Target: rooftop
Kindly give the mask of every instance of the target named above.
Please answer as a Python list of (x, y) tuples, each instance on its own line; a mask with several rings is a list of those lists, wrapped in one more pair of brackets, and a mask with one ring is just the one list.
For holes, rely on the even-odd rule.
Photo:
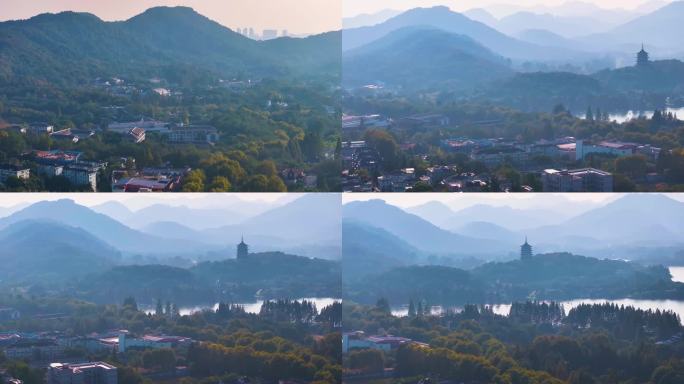
[(99, 361), (97, 362), (93, 362), (73, 364), (65, 363), (51, 363), (50, 366), (51, 369), (64, 370), (69, 370), (75, 373), (84, 370), (94, 369), (97, 368), (107, 370), (116, 370), (116, 367), (104, 362)]

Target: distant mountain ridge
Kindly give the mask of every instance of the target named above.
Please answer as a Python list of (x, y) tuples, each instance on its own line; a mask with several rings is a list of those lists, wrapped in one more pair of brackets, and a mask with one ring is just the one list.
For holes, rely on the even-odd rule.
[(120, 261), (121, 255), (119, 251), (82, 229), (64, 225), (50, 220), (22, 220), (11, 226), (0, 230), (0, 240), (3, 245), (0, 249), (0, 283), (7, 281), (29, 283), (37, 281), (44, 282), (63, 282), (90, 273), (99, 272), (114, 265)]
[[(343, 209), (346, 222), (356, 221), (389, 232), (424, 253), (441, 252), (453, 256), (463, 252), (487, 260), (518, 258), (519, 245), (528, 237), (536, 252), (568, 252), (603, 258), (637, 260), (641, 263), (650, 264), (648, 255), (660, 250), (657, 260), (676, 259), (684, 247), (684, 203), (662, 194), (628, 194), (587, 210), (579, 209), (575, 215), (558, 213), (550, 209), (517, 209), (476, 204), (455, 212), (436, 200), (413, 208), (404, 209), (379, 201), (347, 203)], [(371, 259), (379, 254), (370, 247), (359, 247), (353, 244), (356, 251), (366, 251)], [(428, 260), (420, 258), (412, 264), (435, 263), (449, 266), (445, 260)], [(566, 210), (572, 212), (575, 204), (568, 201)], [(410, 259), (404, 259), (400, 265), (410, 264)], [(384, 246), (390, 250), (396, 242)], [(356, 258), (362, 259), (364, 254), (354, 254)], [(351, 233), (362, 238), (355, 229)], [(435, 213), (441, 210), (447, 212), (443, 215)], [(344, 241), (344, 247), (349, 246), (350, 241)], [(441, 229), (434, 226), (439, 220)]]
[(199, 71), (227, 76), (243, 71), (256, 75), (278, 76), (306, 70), (327, 71), (326, 67), (339, 57), (339, 32), (301, 39), (283, 38), (265, 42), (254, 41), (232, 31), (186, 7), (154, 7), (126, 21), (116, 22), (105, 22), (91, 14), (68, 12), (39, 15), (27, 20), (0, 23), (0, 81), (32, 78), (49, 80), (58, 83), (82, 82), (105, 76), (153, 77), (170, 68)]
[(485, 255), (495, 253), (504, 253), (510, 247), (497, 241), (485, 241), (453, 233), (438, 227), (432, 223), (392, 205), (388, 204), (382, 200), (372, 200), (351, 202), (344, 205), (342, 211), (342, 219), (363, 223), (383, 229), (416, 248), (428, 253), (448, 255), (457, 257)]
[(343, 30), (342, 47), (345, 52), (368, 44), (381, 38), (396, 30), (408, 27), (432, 27), (456, 34), (467, 36), (494, 52), (507, 58), (525, 60), (570, 58), (571, 52), (551, 47), (544, 47), (521, 41), (506, 35), (482, 23), (470, 19), (462, 14), (455, 12), (444, 6), (438, 6), (430, 8), (416, 8), (403, 13), (377, 25)]
[(343, 83), (348, 86), (359, 86), (377, 81), (408, 89), (422, 89), (434, 87), (460, 89), (475, 87), (483, 83), (509, 76), (513, 73), (507, 60), (495, 54), (468, 36), (459, 35), (434, 28), (418, 27), (405, 27), (391, 32), (375, 41), (346, 53), (343, 60)]
[(88, 208), (77, 204), (72, 200), (65, 199), (56, 201), (44, 201), (34, 204), (0, 220), (0, 229), (5, 228), (24, 220), (57, 220), (63, 224), (83, 229), (107, 243), (123, 252), (160, 254), (167, 253), (178, 253), (208, 249), (200, 243), (189, 241), (170, 240), (148, 235), (130, 228), (105, 215), (96, 213)]

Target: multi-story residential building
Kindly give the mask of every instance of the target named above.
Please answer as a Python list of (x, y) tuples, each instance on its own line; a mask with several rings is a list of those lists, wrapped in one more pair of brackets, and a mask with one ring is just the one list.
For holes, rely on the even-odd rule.
[(25, 339), (21, 338), (13, 344), (4, 349), (4, 354), (6, 358), (13, 360), (53, 361), (62, 357), (64, 353), (64, 347), (58, 344), (55, 340), (49, 339)]
[(53, 363), (48, 367), (47, 376), (47, 384), (118, 384), (117, 368), (109, 364), (102, 362), (90, 362), (88, 363), (71, 364), (65, 363)]
[(613, 192), (613, 176), (611, 173), (592, 168), (582, 168), (584, 169), (564, 170), (547, 169), (542, 174), (542, 183), (544, 192)]
[(97, 191), (97, 173), (107, 165), (103, 163), (87, 162), (76, 162), (63, 167), (62, 175), (68, 179), (73, 185), (80, 186), (90, 186), (93, 191)]

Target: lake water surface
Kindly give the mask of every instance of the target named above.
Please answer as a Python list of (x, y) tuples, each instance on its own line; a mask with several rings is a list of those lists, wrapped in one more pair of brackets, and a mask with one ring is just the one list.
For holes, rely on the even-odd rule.
[[(621, 124), (635, 118), (644, 117), (650, 119), (653, 115), (654, 111), (634, 111), (630, 110), (622, 113), (609, 113), (609, 117), (611, 121), (615, 121)], [(666, 108), (665, 112), (670, 112), (677, 115), (679, 119), (684, 118), (684, 107), (679, 108)], [(586, 118), (586, 115), (582, 114), (584, 115), (580, 115), (581, 118)]]
[[(610, 303), (627, 306), (632, 306), (638, 309), (647, 310), (669, 310), (679, 315), (680, 321), (684, 320), (684, 301), (672, 300), (652, 300), (632, 299), (627, 298), (623, 299), (612, 300), (604, 299), (577, 299), (565, 301), (561, 301), (566, 313), (581, 304), (595, 304)], [(684, 267), (669, 267), (670, 274), (672, 275), (672, 280), (676, 282), (684, 282)], [(493, 304), (492, 307), (494, 313), (504, 316), (508, 316), (510, 311), (511, 306), (510, 302), (505, 304)], [(447, 310), (461, 311), (463, 307), (449, 307), (433, 306), (430, 311), (434, 314), (440, 314)], [(393, 308), (392, 313), (396, 316), (402, 317), (408, 315), (408, 305)], [(684, 110), (682, 115), (684, 117)]]
[[(314, 302), (314, 303), (319, 311), (323, 308), (341, 300), (333, 298), (300, 298), (295, 300), (299, 302), (306, 301)], [(216, 311), (218, 309), (219, 303), (217, 303), (212, 306), (204, 305), (206, 306), (195, 306), (181, 307), (179, 311), (181, 315), (188, 315), (205, 310), (212, 310)], [(244, 307), (245, 311), (248, 313), (258, 314), (264, 301), (259, 299), (258, 301), (245, 303), (233, 303)], [(155, 312), (155, 308), (149, 308), (145, 311), (150, 314)]]
[(684, 282), (684, 267), (669, 267), (670, 274), (672, 275), (672, 280), (676, 282)]

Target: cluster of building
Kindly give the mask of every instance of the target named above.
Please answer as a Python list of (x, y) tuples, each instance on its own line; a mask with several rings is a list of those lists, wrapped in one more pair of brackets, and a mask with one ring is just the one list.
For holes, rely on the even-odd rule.
[(112, 192), (168, 192), (177, 191), (181, 186), (183, 178), (192, 170), (189, 168), (153, 168), (149, 167), (141, 170), (135, 170), (121, 169), (112, 171)]
[(243, 28), (237, 28), (236, 32), (244, 36), (254, 40), (269, 40), (274, 39), (280, 37), (288, 37), (289, 35), (288, 30), (282, 30), (279, 35), (279, 31), (275, 29), (264, 29), (261, 34), (257, 33), (254, 28), (248, 27)]
[(114, 352), (123, 353), (130, 349), (151, 349), (168, 348), (181, 349), (186, 348), (194, 341), (190, 338), (178, 336), (160, 335), (143, 335), (137, 338), (124, 329), (100, 334), (93, 334), (86, 336), (69, 337), (59, 333), (6, 333), (0, 334), (0, 348), (3, 352), (5, 357), (11, 360), (25, 360), (39, 363), (57, 361), (66, 357), (66, 350), (76, 348), (81, 348), (91, 353)]
[[(134, 143), (141, 143), (145, 141), (147, 133), (158, 133), (165, 136), (170, 143), (180, 144), (213, 145), (218, 141), (219, 135), (215, 127), (208, 125), (196, 125), (176, 124), (143, 118), (139, 121), (123, 122), (114, 122), (105, 127), (107, 131), (122, 135), (127, 140)], [(29, 125), (13, 125), (6, 128), (23, 134), (46, 135), (56, 141), (76, 143), (91, 138), (96, 134), (96, 130), (68, 128), (56, 130), (54, 126), (46, 123), (36, 123)]]
[[(25, 155), (26, 159), (33, 161), (37, 168), (38, 174), (50, 177), (59, 176), (63, 176), (74, 186), (84, 186), (89, 187), (92, 191), (97, 191), (97, 174), (106, 167), (108, 163), (102, 162), (85, 161), (81, 159), (82, 152), (73, 151), (51, 150), (53, 151), (34, 151)], [(5, 184), (10, 177), (22, 180), (28, 180), (31, 175), (31, 168), (27, 166), (22, 166), (14, 164), (0, 164), (0, 184)]]
[(453, 153), (462, 153), (468, 155), (471, 159), (480, 161), (489, 166), (496, 166), (505, 162), (523, 167), (529, 167), (530, 163), (542, 156), (551, 157), (554, 161), (569, 162), (584, 160), (590, 154), (602, 154), (619, 157), (634, 155), (640, 154), (654, 161), (658, 159), (661, 149), (647, 144), (630, 143), (610, 141), (601, 141), (597, 143), (590, 143), (570, 137), (564, 137), (553, 140), (540, 140), (531, 144), (522, 144), (515, 141), (508, 141), (501, 139), (480, 139), (462, 138), (446, 139), (442, 141), (441, 146), (445, 151)]
[(365, 170), (368, 174), (372, 174), (380, 170), (381, 158), (377, 151), (367, 146), (365, 141), (346, 141), (342, 143), (341, 155), (343, 171), (342, 178), (342, 189), (346, 192), (370, 192), (374, 191), (374, 186), (371, 180), (367, 177), (360, 174), (360, 170)]
[[(511, 164), (521, 171), (540, 175), (544, 192), (613, 192), (613, 175), (609, 172), (591, 168), (574, 169), (570, 167), (557, 168), (544, 168), (538, 159), (546, 157), (554, 164), (571, 165), (597, 154), (618, 157), (641, 155), (652, 161), (657, 161), (662, 149), (646, 144), (606, 141), (593, 143), (568, 137), (559, 138), (555, 140), (543, 140), (530, 144), (523, 144), (496, 138), (482, 139), (460, 137), (442, 140), (441, 145), (442, 149), (451, 153), (461, 153), (468, 156), (471, 160), (483, 163), (487, 168), (492, 169), (503, 164)], [(376, 175), (381, 172), (382, 159), (374, 149), (368, 147), (364, 141), (345, 141), (342, 146), (343, 176), (343, 191), (348, 192), (401, 192), (412, 189), (419, 182), (445, 191), (456, 192), (477, 192), (485, 190), (492, 181), (491, 176), (485, 174), (467, 173), (459, 172), (454, 166), (444, 165), (430, 167), (425, 174), (417, 176), (412, 168), (403, 169), (392, 172), (385, 172), (376, 177), (376, 184), (368, 177), (362, 178), (359, 170), (365, 170), (365, 175)], [(500, 189), (504, 190), (508, 187), (506, 180), (497, 180)]]
[(195, 125), (175, 124), (142, 118), (140, 121), (122, 122), (116, 122), (110, 123), (107, 127), (108, 131), (117, 133), (123, 135), (131, 141), (137, 143), (144, 141), (147, 133), (157, 133), (165, 136), (170, 143), (182, 144), (211, 145), (215, 144), (218, 140), (218, 132), (215, 127), (207, 125)]
[(31, 135), (41, 135), (48, 136), (55, 141), (62, 142), (71, 142), (76, 143), (82, 140), (89, 139), (95, 135), (95, 130), (87, 129), (65, 128), (57, 131), (53, 125), (46, 123), (34, 123), (29, 125), (12, 125), (6, 128), (17, 133)]
[[(94, 334), (86, 336), (68, 337), (56, 332), (34, 333), (8, 333), (0, 334), (0, 350), (8, 360), (21, 360), (29, 362), (35, 366), (47, 366), (47, 384), (117, 384), (117, 368), (104, 362), (90, 362), (68, 363), (57, 362), (69, 358), (68, 351), (75, 348), (83, 349), (90, 353), (123, 353), (131, 349), (155, 349), (162, 348), (187, 349), (194, 341), (188, 337), (161, 335), (144, 335), (136, 338), (124, 330), (120, 330), (99, 334)], [(0, 372), (0, 380), (12, 384), (23, 384), (20, 380), (5, 377), (5, 372)]]
[(291, 187), (299, 185), (307, 189), (312, 189), (317, 187), (318, 183), (318, 179), (317, 175), (307, 174), (303, 169), (297, 168), (287, 168), (280, 171), (280, 175), (283, 180), (288, 187)]
[(89, 186), (92, 191), (97, 191), (97, 179), (98, 173), (107, 167), (107, 162), (89, 161), (82, 160), (82, 153), (77, 151), (50, 150), (52, 151), (34, 151), (32, 154), (33, 160), (37, 165), (39, 174), (51, 177), (58, 176), (64, 176), (73, 186)]
[(374, 349), (389, 352), (397, 349), (403, 345), (412, 344), (428, 347), (427, 344), (414, 341), (408, 338), (400, 337), (389, 335), (367, 335), (362, 331), (354, 331), (352, 332), (345, 332), (342, 336), (342, 349), (343, 353), (347, 353), (351, 350), (358, 349)]
[[(572, 169), (591, 156), (600, 155), (619, 157), (641, 155), (651, 162), (657, 161), (661, 152), (661, 148), (646, 144), (605, 140), (595, 142), (567, 137), (561, 137), (551, 140), (539, 140), (533, 143), (523, 143), (517, 140), (508, 140), (500, 138), (483, 138), (457, 137), (440, 140), (440, 148), (447, 153), (459, 153), (491, 170), (505, 164), (513, 165), (520, 173), (533, 174), (541, 179), (543, 192), (595, 192), (613, 191), (613, 175), (609, 172), (591, 168)], [(414, 131), (418, 129), (435, 128), (453, 125), (449, 117), (441, 114), (422, 114), (393, 119), (377, 114), (359, 115), (343, 115), (342, 134), (345, 139), (342, 148), (343, 174), (343, 192), (401, 192), (411, 190), (418, 183), (429, 185), (436, 190), (456, 192), (476, 192), (491, 189), (494, 182), (501, 191), (510, 189), (510, 181), (495, 179), (489, 174), (464, 173), (449, 164), (436, 165), (418, 176), (411, 168), (387, 172), (382, 169), (383, 160), (376, 150), (367, 146), (363, 139), (366, 130), (375, 128)], [(478, 126), (498, 125), (502, 121), (497, 119), (468, 122)], [(418, 148), (415, 143), (401, 143), (401, 148), (406, 151)], [(657, 182), (658, 175), (648, 174), (644, 182)], [(533, 191), (530, 186), (522, 186), (523, 190)], [(413, 153), (425, 157), (428, 153)]]
[(402, 130), (409, 130), (444, 127), (452, 124), (450, 119), (447, 115), (432, 113), (419, 114), (403, 117), (396, 120), (379, 114), (355, 115), (350, 115), (344, 114), (342, 118), (342, 136), (347, 140), (360, 138), (367, 129), (381, 129), (390, 128)]

